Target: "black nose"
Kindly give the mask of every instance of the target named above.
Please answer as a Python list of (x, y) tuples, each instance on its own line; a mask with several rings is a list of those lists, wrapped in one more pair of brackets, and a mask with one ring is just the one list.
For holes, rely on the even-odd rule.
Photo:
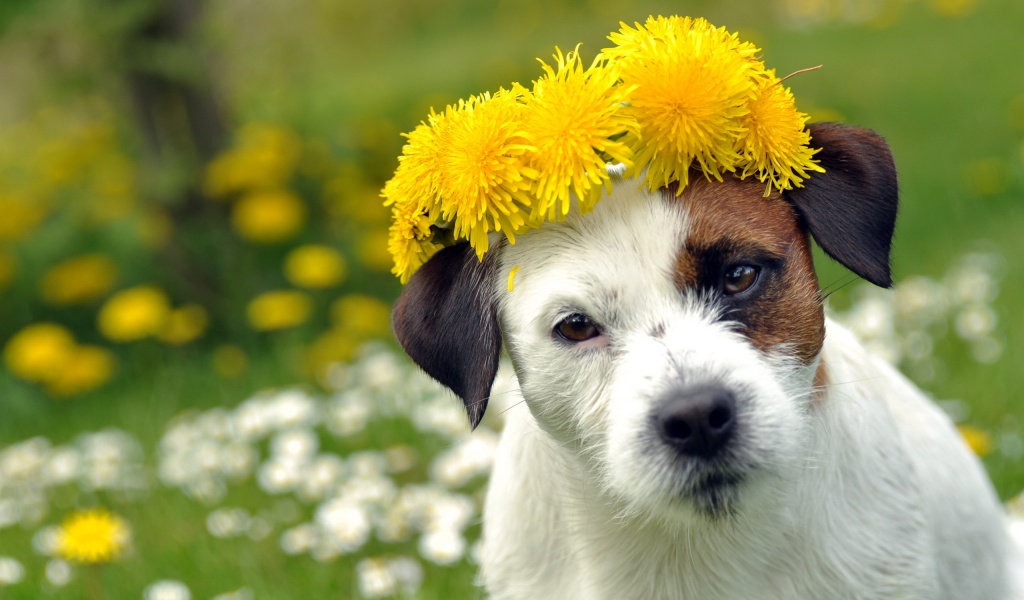
[(718, 386), (709, 386), (673, 392), (657, 415), (656, 420), (659, 433), (662, 439), (682, 453), (690, 456), (710, 457), (720, 450), (730, 439), (736, 422), (734, 396), (729, 390)]

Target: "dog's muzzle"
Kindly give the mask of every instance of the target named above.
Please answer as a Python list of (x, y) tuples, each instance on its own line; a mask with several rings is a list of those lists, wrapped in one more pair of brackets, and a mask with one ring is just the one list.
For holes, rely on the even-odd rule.
[(661, 408), (655, 415), (655, 425), (661, 440), (684, 456), (710, 459), (727, 446), (734, 432), (737, 420), (735, 396), (731, 391), (720, 385), (705, 386), (673, 389), (666, 395)]

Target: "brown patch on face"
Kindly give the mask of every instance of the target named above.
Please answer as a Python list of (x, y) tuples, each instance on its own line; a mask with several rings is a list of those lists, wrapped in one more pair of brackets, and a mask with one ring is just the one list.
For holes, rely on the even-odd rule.
[[(683, 202), (687, 208), (690, 222), (688, 237), (677, 258), (675, 269), (675, 283), (680, 290), (697, 289), (709, 290), (721, 300), (724, 310), (723, 319), (742, 323), (742, 333), (762, 352), (781, 351), (808, 365), (820, 351), (824, 337), (824, 317), (820, 293), (812, 262), (809, 236), (800, 226), (794, 208), (777, 193), (763, 198), (764, 185), (754, 181), (728, 178), (723, 182), (710, 182), (702, 177), (692, 177), (682, 196), (676, 199), (674, 190), (664, 190), (667, 200)], [(761, 268), (758, 280), (748, 294), (727, 295), (721, 292), (722, 279), (727, 267), (739, 264), (750, 264)]]

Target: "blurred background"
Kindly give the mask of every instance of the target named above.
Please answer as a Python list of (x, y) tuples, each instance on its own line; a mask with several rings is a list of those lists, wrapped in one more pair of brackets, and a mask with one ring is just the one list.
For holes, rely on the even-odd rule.
[(652, 14), (700, 15), (761, 46), (767, 66), (783, 74), (823, 64), (786, 82), (811, 118), (872, 127), (889, 139), (900, 171), (902, 204), (895, 245), (895, 291), (871, 290), (819, 254), (819, 272), (833, 312), (941, 402), (990, 471), (1000, 496), (1011, 503), (1024, 487), (1023, 387), (1024, 379), (1024, 204), (1024, 5), (1016, 0), (705, 0), (675, 1), (546, 0), (358, 2), (354, 0), (3, 0), (0, 14), (0, 598), (242, 598), (480, 597), (472, 583), (480, 504), (501, 415), (470, 436), (458, 401), (425, 380), (394, 347), (389, 328), (389, 306), (400, 290), (386, 248), (388, 216), (379, 194), (409, 132), (434, 108), (541, 74), (537, 60), (579, 44), (586, 61), (607, 45), (607, 34)]

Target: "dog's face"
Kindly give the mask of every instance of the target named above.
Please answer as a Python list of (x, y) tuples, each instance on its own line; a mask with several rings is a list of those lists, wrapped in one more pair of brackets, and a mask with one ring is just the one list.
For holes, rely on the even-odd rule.
[(624, 181), (591, 212), (530, 232), (500, 252), (499, 274), (519, 266), (512, 294), (495, 280), (499, 322), (525, 398), (537, 421), (561, 443), (579, 448), (605, 488), (632, 507), (676, 512), (680, 509), (716, 514), (729, 510), (742, 486), (771, 476), (798, 459), (816, 359), (822, 343), (824, 319), (807, 236), (799, 227), (794, 207), (777, 195), (764, 199), (762, 184), (733, 180), (719, 184), (696, 178), (679, 198), (669, 189), (655, 194)]
[[(889, 285), (888, 256), (896, 209), (895, 171), (884, 141), (866, 131), (839, 126), (819, 126), (811, 131), (827, 174), (814, 176), (805, 188), (764, 198), (764, 187), (755, 181), (693, 179), (681, 196), (669, 189), (652, 193), (630, 181), (621, 182), (590, 212), (525, 233), (514, 245), (501, 245), (480, 264), (465, 245), (443, 249), (414, 276), (395, 309), (395, 331), (406, 350), (425, 370), (462, 396), (474, 425), (481, 417), (503, 341), (510, 355), (526, 402), (541, 428), (581, 460), (581, 467), (627, 513), (673, 518), (726, 516), (767, 492), (805, 461), (802, 450), (813, 411), (814, 387), (824, 335), (824, 317), (810, 250), (810, 235), (833, 257), (876, 284)], [(517, 267), (513, 292), (508, 289), (509, 273)]]

